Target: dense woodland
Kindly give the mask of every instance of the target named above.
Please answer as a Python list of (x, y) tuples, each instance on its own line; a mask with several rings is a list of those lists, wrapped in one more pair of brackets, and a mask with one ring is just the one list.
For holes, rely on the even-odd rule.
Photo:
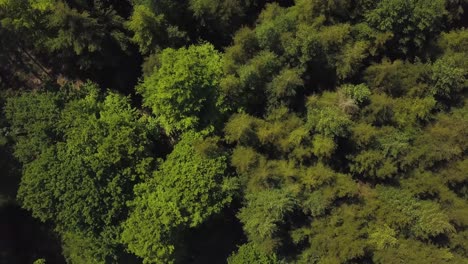
[(319, 264), (468, 263), (468, 29), (467, 0), (25, 0), (0, 0), (0, 263), (64, 263), (81, 264), (138, 263)]

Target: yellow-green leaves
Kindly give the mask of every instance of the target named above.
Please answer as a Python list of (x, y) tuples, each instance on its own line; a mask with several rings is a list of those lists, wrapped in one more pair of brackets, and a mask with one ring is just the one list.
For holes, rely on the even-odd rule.
[(54, 5), (56, 5), (57, 4), (55, 0), (30, 0), (31, 6), (34, 9), (36, 9), (40, 11), (45, 11), (53, 9)]
[(381, 250), (383, 250), (389, 247), (395, 246), (397, 243), (397, 239), (395, 238), (396, 234), (394, 230), (392, 229), (387, 225), (382, 225), (384, 226), (377, 227), (369, 236), (369, 243), (376, 247), (376, 249)]
[(152, 12), (148, 6), (142, 5), (135, 6), (131, 17), (127, 24), (128, 29), (135, 33), (134, 34), (132, 40), (134, 42), (138, 45), (142, 53), (147, 53), (153, 51), (157, 47), (157, 43), (165, 41), (163, 38), (165, 37), (164, 33), (164, 16), (161, 14), (157, 15)]
[(244, 225), (244, 229), (251, 240), (266, 252), (271, 253), (278, 245), (279, 241), (275, 241), (278, 230), (278, 225), (283, 222), (283, 218), (293, 211), (296, 203), (294, 197), (282, 190), (271, 189), (252, 194), (247, 195), (246, 200), (246, 206), (241, 209), (238, 216), (240, 220)]

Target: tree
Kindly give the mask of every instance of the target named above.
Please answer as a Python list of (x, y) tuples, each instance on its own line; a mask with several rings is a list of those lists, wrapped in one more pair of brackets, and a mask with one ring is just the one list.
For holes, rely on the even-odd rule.
[(181, 261), (183, 254), (183, 234), (190, 228), (196, 228), (211, 216), (220, 212), (231, 200), (232, 185), (225, 175), (227, 166), (225, 154), (216, 146), (216, 141), (208, 139), (203, 140), (202, 136), (194, 132), (188, 132), (183, 134), (180, 141), (159, 168), (149, 180), (136, 186), (136, 197), (130, 204), (133, 210), (123, 226), (122, 241), (127, 245), (129, 250), (143, 259), (144, 263), (171, 263)]
[(233, 254), (228, 258), (227, 262), (230, 264), (274, 264), (281, 263), (275, 255), (270, 255), (266, 254), (260, 250), (258, 248), (255, 244), (251, 243), (241, 245), (238, 249), (238, 251)]
[(158, 121), (165, 130), (167, 134), (174, 134), (194, 128), (201, 129), (216, 124), (219, 113), (217, 106), (218, 91), (217, 90), (222, 72), (221, 67), (221, 55), (216, 51), (212, 45), (204, 44), (203, 45), (193, 46), (176, 50), (168, 48), (162, 52), (159, 67), (155, 68), (154, 73), (150, 76), (138, 87), (138, 91), (142, 94), (144, 105), (151, 108)]
[[(82, 239), (86, 238), (92, 241), (102, 238), (105, 243), (96, 243), (97, 248), (92, 248), (90, 258), (97, 262), (101, 262), (108, 258), (116, 260), (117, 256), (115, 236), (119, 235), (119, 223), (126, 217), (127, 211), (125, 203), (133, 197), (133, 185), (146, 177), (152, 160), (147, 150), (148, 142), (145, 120), (129, 105), (128, 98), (112, 93), (105, 96), (100, 95), (97, 87), (91, 84), (87, 84), (81, 88), (86, 94), (82, 97), (78, 97), (64, 103), (62, 110), (57, 103), (53, 107), (59, 108), (54, 125), (38, 120), (39, 123), (52, 125), (52, 129), (58, 136), (48, 138), (48, 126), (38, 126), (26, 119), (15, 119), (19, 127), (23, 127), (28, 135), (25, 140), (19, 139), (19, 143), (25, 147), (35, 148), (36, 142), (27, 139), (40, 135), (44, 136), (49, 144), (38, 149), (33, 160), (25, 160), (23, 175), (18, 192), (18, 198), (24, 208), (30, 210), (34, 216), (44, 221), (52, 220), (58, 232), (64, 236), (69, 232)], [(30, 108), (15, 108), (14, 100), (10, 100), (11, 117), (23, 114), (27, 116), (38, 112)], [(31, 104), (48, 93), (36, 95), (28, 93), (16, 100)], [(64, 94), (58, 93), (57, 97), (64, 97)]]
[(177, 26), (169, 25), (165, 18), (164, 14), (155, 14), (147, 5), (136, 5), (130, 18), (127, 24), (128, 29), (134, 33), (132, 41), (138, 45), (141, 53), (145, 54), (153, 52), (158, 48), (175, 45), (182, 43), (185, 37), (185, 33), (179, 30)]
[(347, 84), (340, 87), (340, 91), (344, 94), (344, 96), (348, 97), (353, 100), (356, 104), (361, 105), (365, 103), (369, 100), (369, 97), (371, 93), (370, 89), (364, 84), (354, 85)]
[[(5, 19), (1, 19), (6, 30), (0, 29), (6, 33), (6, 37), (16, 40), (18, 45), (12, 46), (5, 41), (7, 56), (10, 64), (20, 64), (15, 67), (37, 78), (33, 87), (37, 87), (51, 81), (55, 82), (56, 78), (60, 75), (70, 79), (90, 79), (101, 84), (122, 90), (128, 89), (125, 85), (134, 81), (134, 72), (122, 67), (124, 60), (127, 66), (134, 64), (136, 60), (131, 55), (133, 47), (129, 47), (129, 41), (123, 25), (124, 19), (116, 11), (108, 1), (101, 0), (87, 1), (41, 0), (26, 0), (16, 1), (4, 0), (0, 8), (0, 12), (5, 14)], [(109, 78), (109, 72), (113, 73), (118, 72), (118, 78)], [(25, 78), (19, 74), (15, 74), (21, 76), (25, 83), (31, 82), (30, 78)]]
[[(25, 211), (53, 226), (60, 237), (65, 261), (72, 263), (240, 263), (466, 263), (468, 256), (468, 102), (467, 98), (468, 32), (463, 26), (468, 0), (291, 0), (279, 1), (235, 0), (0, 0), (0, 89), (0, 158), (2, 173), (0, 191), (9, 202), (16, 190), (9, 181), (22, 173), (17, 199)], [(46, 254), (35, 253), (17, 257), (7, 246), (6, 258), (54, 261)], [(103, 88), (122, 89), (135, 97), (125, 97), (82, 81), (89, 77)], [(141, 71), (134, 65), (143, 63)], [(141, 72), (140, 83), (134, 86)]]
[(344, 113), (340, 113), (340, 111), (331, 107), (326, 107), (322, 109), (315, 109), (311, 105), (311, 109), (308, 114), (309, 118), (309, 126), (315, 131), (326, 136), (339, 137), (343, 137), (347, 135), (349, 127), (351, 123), (349, 119)]
[(36, 87), (47, 82), (50, 77), (49, 71), (44, 64), (37, 58), (38, 52), (43, 50), (44, 40), (49, 33), (47, 29), (47, 17), (48, 13), (46, 9), (50, 6), (51, 1), (47, 0), (39, 1), (32, 1), (22, 0), (18, 1), (4, 0), (0, 2), (0, 32), (2, 36), (0, 43), (2, 51), (0, 57), (2, 72), (0, 75), (2, 85), (11, 85), (13, 87), (1, 87), (4, 88), (17, 88), (16, 86), (21, 85), (29, 87)]
[(15, 136), (16, 134), (15, 156), (21, 163), (29, 163), (39, 156), (43, 150), (50, 146), (58, 137), (56, 129), (56, 125), (59, 121), (60, 109), (58, 106), (60, 101), (59, 96), (53, 92), (34, 93), (25, 93), (21, 96), (8, 98), (4, 109), (6, 118), (10, 123), (10, 129)]
[(427, 83), (423, 80), (428, 78), (425, 77), (430, 70), (430, 66), (422, 63), (411, 63), (398, 60), (392, 61), (384, 59), (381, 63), (375, 64), (368, 67), (365, 71), (364, 77), (366, 81), (367, 86), (371, 89), (379, 92), (383, 92), (393, 97), (398, 97), (407, 94), (421, 96), (428, 95), (427, 91), (428, 87)]
[(46, 260), (42, 258), (40, 259), (38, 259), (33, 262), (33, 264), (46, 264)]
[(272, 52), (268, 51), (261, 51), (243, 65), (239, 65), (235, 70), (234, 74), (228, 75), (221, 80), (222, 103), (225, 104), (230, 112), (245, 111), (252, 114), (261, 115), (264, 113), (267, 99), (266, 90), (267, 83), (271, 81), (280, 68), (280, 64), (278, 56)]
[(224, 0), (220, 1), (206, 0), (188, 0), (188, 8), (191, 12), (197, 25), (200, 25), (195, 29), (201, 38), (209, 41), (217, 47), (225, 46), (230, 43), (231, 34), (241, 26), (254, 22), (254, 16), (250, 15), (260, 11), (263, 6), (262, 1), (254, 0)]
[(296, 202), (293, 196), (282, 190), (272, 190), (267, 190), (252, 194), (246, 195), (246, 206), (241, 209), (238, 215), (239, 219), (244, 225), (244, 229), (252, 242), (262, 250), (270, 254), (279, 246), (277, 237), (279, 230), (279, 225), (284, 221), (283, 219), (295, 209)]
[[(0, 111), (0, 169), (3, 173), (0, 177), (0, 208), (5, 204), (9, 202), (14, 200), (16, 194), (17, 188), (20, 178), (20, 169), (19, 162), (15, 158), (13, 153), (14, 151), (14, 139), (12, 136), (10, 125), (7, 121), (4, 111)], [(3, 96), (7, 93), (0, 93), (0, 109), (2, 109), (5, 103)]]
[[(391, 32), (393, 35), (392, 39), (387, 43), (387, 53), (396, 56), (406, 55), (412, 57), (420, 54), (424, 54), (424, 48), (426, 48), (432, 35), (437, 34), (442, 30), (444, 19), (446, 13), (444, 0), (431, 1), (429, 5), (426, 1), (416, 0), (407, 1), (403, 0), (382, 0), (377, 5), (375, 9), (366, 14), (366, 20), (375, 30), (384, 32), (385, 31)], [(396, 48), (397, 52), (390, 51)]]
[(443, 57), (438, 60), (433, 64), (432, 81), (433, 81), (432, 94), (445, 99), (453, 99), (461, 92), (468, 87), (468, 81), (466, 77), (468, 73), (466, 70), (458, 66), (455, 59), (452, 57)]

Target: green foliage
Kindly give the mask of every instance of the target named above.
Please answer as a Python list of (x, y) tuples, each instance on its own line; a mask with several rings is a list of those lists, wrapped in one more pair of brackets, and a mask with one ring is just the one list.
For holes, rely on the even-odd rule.
[(138, 88), (143, 97), (144, 105), (150, 107), (159, 122), (168, 134), (186, 131), (192, 128), (201, 128), (215, 124), (218, 117), (219, 112), (216, 106), (218, 93), (217, 88), (220, 80), (221, 72), (221, 57), (219, 53), (215, 51), (212, 45), (206, 44), (196, 46), (192, 46), (176, 50), (172, 49), (166, 49), (162, 52), (160, 62), (160, 67), (156, 68), (153, 74), (147, 78)]
[(448, 57), (443, 57), (435, 62), (433, 66), (433, 70), (432, 75), (433, 86), (431, 90), (432, 94), (443, 98), (452, 99), (464, 90), (468, 85), (467, 74), (467, 70), (458, 66), (454, 58)]
[[(147, 10), (147, 17), (162, 17), (164, 26), (160, 27), (151, 24), (149, 20), (143, 23), (138, 23), (144, 27), (131, 27), (135, 34), (140, 34), (142, 28), (151, 29), (160, 28), (162, 31), (148, 31), (144, 30), (146, 39), (153, 39), (156, 46), (149, 47), (153, 49), (158, 46), (162, 48), (169, 46), (178, 46), (190, 43), (198, 42), (200, 40), (208, 41), (217, 47), (221, 47), (225, 45), (229, 44), (233, 33), (242, 26), (252, 23), (255, 19), (256, 14), (259, 12), (265, 3), (261, 1), (253, 0), (224, 0), (220, 1), (206, 0), (195, 0), (175, 1), (165, 0), (161, 1), (143, 0), (133, 0), (132, 2), (134, 9), (134, 19), (139, 16), (137, 9), (141, 9), (143, 5)], [(137, 21), (130, 19), (132, 23)]]
[(225, 131), (225, 137), (228, 142), (239, 142), (248, 144), (252, 143), (256, 140), (255, 137), (255, 130), (259, 121), (259, 120), (253, 117), (246, 114), (236, 114), (231, 117), (230, 121), (226, 124)]
[[(129, 105), (128, 98), (112, 93), (102, 98), (95, 86), (88, 84), (81, 88), (90, 94), (60, 104), (56, 103), (49, 106), (57, 114), (53, 123), (42, 122), (45, 126), (38, 126), (27, 119), (15, 119), (18, 128), (25, 129), (20, 133), (28, 133), (26, 139), (18, 138), (18, 146), (38, 150), (33, 160), (24, 160), (24, 172), (18, 192), (18, 197), (24, 208), (30, 210), (34, 216), (44, 221), (53, 219), (57, 230), (62, 234), (72, 232), (79, 236), (98, 237), (106, 235), (115, 236), (120, 232), (116, 228), (127, 212), (125, 204), (133, 195), (132, 190), (133, 184), (146, 176), (151, 160), (147, 155), (147, 137), (144, 119), (140, 119), (138, 112)], [(47, 112), (38, 112), (31, 108), (18, 108), (18, 101), (32, 105), (36, 100), (47, 97), (49, 93), (40, 94), (28, 93), (9, 102), (9, 111), (12, 118)], [(99, 253), (99, 259), (91, 258), (97, 261), (116, 257), (115, 252), (111, 250)], [(42, 135), (46, 137), (41, 148), (36, 147), (36, 141), (29, 140)], [(104, 247), (117, 243), (109, 238), (97, 247)], [(48, 135), (50, 128), (58, 136)], [(58, 93), (49, 99), (65, 95)]]
[[(47, 41), (46, 46), (53, 51), (70, 49), (75, 53), (79, 55), (88, 52), (92, 52), (99, 51), (102, 47), (102, 43), (100, 43), (108, 33), (105, 28), (100, 25), (97, 18), (93, 18), (86, 12), (81, 13), (77, 9), (69, 8), (65, 3), (59, 3), (53, 10), (54, 14), (50, 18), (49, 25), (53, 27), (64, 27), (58, 33), (57, 35)], [(114, 36), (119, 37), (117, 32)], [(84, 35), (83, 32), (87, 32)]]
[(116, 255), (110, 255), (109, 252), (120, 254), (116, 237), (119, 233), (115, 230), (106, 234), (102, 234), (99, 238), (91, 234), (87, 234), (68, 232), (62, 234), (63, 246), (63, 254), (68, 263), (73, 263), (83, 264), (88, 263), (106, 263), (119, 261)]
[(429, 168), (440, 162), (455, 160), (463, 156), (463, 152), (468, 148), (467, 142), (462, 139), (466, 136), (466, 128), (468, 127), (467, 116), (467, 109), (465, 108), (456, 110), (450, 114), (441, 114), (438, 118), (438, 122), (436, 122), (425, 129), (422, 134), (417, 137), (414, 142), (414, 146), (405, 158), (407, 163), (416, 164), (425, 168)]
[(141, 5), (135, 6), (135, 7), (127, 26), (134, 34), (132, 41), (136, 43), (139, 47), (141, 52), (145, 53), (149, 51), (156, 46), (156, 39), (153, 39), (159, 35), (162, 39), (162, 35), (164, 32), (163, 23), (164, 15), (155, 15), (147, 6)]
[(449, 32), (445, 32), (441, 33), (438, 43), (439, 46), (446, 52), (455, 53), (459, 53), (468, 52), (467, 45), (468, 47), (468, 32), (465, 30), (460, 30), (453, 30)]
[[(114, 54), (127, 49), (128, 40), (123, 30), (123, 18), (116, 13), (116, 11), (103, 5), (101, 1), (95, 1), (93, 8), (73, 8), (73, 6), (61, 1), (57, 1), (54, 3), (41, 3), (40, 9), (47, 13), (47, 28), (51, 33), (43, 42), (44, 47), (50, 52), (58, 54), (62, 57), (69, 58), (75, 56), (76, 62), (81, 69), (88, 69), (94, 66), (106, 64), (107, 62), (101, 60), (107, 57), (113, 48)], [(102, 59), (96, 60), (98, 58)]]
[(232, 26), (238, 23), (238, 21), (246, 15), (246, 12), (250, 11), (252, 6), (253, 6), (259, 1), (253, 0), (235, 0), (231, 1), (227, 0), (220, 1), (208, 0), (189, 0), (189, 8), (193, 13), (194, 17), (195, 17), (200, 21), (199, 23), (203, 25), (210, 24), (214, 28), (211, 30), (215, 31), (230, 30)]
[(207, 16), (219, 16), (223, 22), (224, 21), (228, 20), (236, 13), (240, 13), (243, 11), (240, 5), (243, 1), (233, 1), (231, 4), (226, 1), (220, 1), (218, 2), (210, 0), (191, 0), (190, 3), (190, 7), (193, 11), (195, 16), (202, 18), (203, 20), (207, 20)]
[[(133, 49), (129, 45), (129, 39), (124, 28), (124, 15), (117, 11), (124, 3), (119, 4), (101, 0), (89, 1), (85, 3), (81, 1), (49, 0), (31, 0), (11, 1), (3, 1), (0, 9), (2, 40), (0, 44), (2, 48), (0, 59), (6, 74), (2, 74), (2, 82), (13, 87), (21, 86), (32, 88), (39, 88), (44, 85), (49, 85), (58, 79), (73, 80), (79, 79), (83, 80), (90, 79), (101, 84), (110, 85), (114, 88), (123, 89), (133, 72), (122, 66), (124, 60), (127, 66), (135, 65), (136, 60), (131, 57)], [(119, 77), (110, 80), (111, 72)]]
[(368, 87), (364, 84), (354, 85), (346, 84), (348, 85), (343, 85), (340, 89), (344, 96), (348, 97), (355, 101), (358, 105), (362, 105), (364, 103), (368, 100), (371, 93), (371, 92)]
[(372, 65), (365, 70), (365, 77), (367, 84), (371, 89), (379, 92), (383, 92), (393, 97), (398, 97), (407, 94), (422, 95), (426, 95), (429, 89), (427, 83), (422, 82), (422, 81), (430, 70), (429, 70), (427, 65), (420, 63), (413, 64), (399, 60), (396, 60), (392, 62), (388, 60), (383, 60), (381, 63)]
[(282, 8), (277, 4), (271, 4), (266, 7), (259, 17), (260, 24), (256, 27), (255, 33), (258, 40), (259, 45), (261, 48), (277, 52), (281, 51), (281, 33), (293, 30), (295, 26), (293, 18), (294, 17), (288, 16), (286, 9)]
[(266, 88), (268, 100), (268, 104), (270, 108), (276, 108), (280, 105), (292, 106), (294, 102), (295, 97), (300, 91), (304, 83), (301, 77), (301, 70), (297, 69), (284, 69), (276, 76), (273, 79), (270, 83), (268, 83)]
[(240, 246), (237, 252), (230, 256), (227, 260), (228, 264), (274, 264), (281, 263), (275, 255), (269, 255), (264, 253), (256, 247), (254, 243), (249, 243)]
[(353, 161), (354, 161), (350, 168), (352, 172), (360, 174), (364, 176), (381, 178), (385, 178), (394, 176), (398, 171), (398, 167), (392, 161), (388, 159), (382, 158), (380, 151), (374, 151), (370, 150), (362, 152), (354, 157)]
[(42, 258), (40, 259), (38, 259), (33, 262), (33, 264), (46, 264), (46, 260)]
[[(51, 0), (37, 1), (33, 1), (23, 0), (19, 1), (7, 0), (2, 0), (0, 3), (0, 11), (2, 15), (1, 23), (2, 29), (6, 29), (6, 31), (11, 31), (16, 32), (18, 37), (36, 40), (37, 34), (41, 32), (33, 32), (37, 30), (40, 31), (45, 18), (44, 11), (51, 7)], [(33, 34), (30, 36), (27, 34)]]
[[(2, 171), (0, 178), (0, 208), (7, 205), (13, 201), (16, 194), (18, 184), (21, 176), (20, 171), (20, 167), (17, 161), (14, 156), (13, 152), (14, 142), (11, 131), (11, 128), (6, 119), (4, 111), (0, 109), (0, 171)], [(5, 104), (3, 96), (4, 94), (0, 92), (0, 108)]]
[[(234, 111), (238, 109), (259, 116), (283, 104), (293, 108), (303, 107), (304, 102), (300, 99), (306, 85), (313, 89), (329, 86), (338, 81), (343, 81), (358, 73), (368, 55), (366, 50), (370, 44), (364, 40), (354, 40), (352, 36), (352, 27), (349, 23), (335, 24), (327, 24), (324, 17), (318, 14), (325, 13), (331, 21), (345, 15), (344, 8), (352, 6), (347, 0), (342, 4), (332, 0), (325, 4), (318, 1), (302, 1), (290, 8), (284, 8), (275, 3), (267, 5), (259, 17), (257, 26), (253, 29), (245, 28), (240, 30), (234, 37), (234, 45), (227, 48), (224, 62), (226, 75), (221, 82), (221, 88), (227, 102), (233, 104), (230, 108)], [(305, 17), (305, 12), (316, 13), (318, 17)], [(346, 49), (339, 49), (343, 45)]]
[(377, 227), (372, 233), (370, 233), (369, 239), (369, 243), (373, 245), (376, 249), (380, 250), (387, 249), (387, 248), (395, 246), (397, 244), (397, 240), (395, 237), (396, 234), (394, 230), (387, 225), (385, 225), (381, 227)]
[[(145, 263), (173, 263), (181, 253), (181, 247), (183, 232), (190, 228), (195, 228), (200, 225), (211, 216), (220, 212), (231, 200), (230, 189), (224, 186), (226, 166), (226, 159), (221, 150), (217, 151), (216, 145), (212, 145), (209, 149), (216, 150), (207, 152), (198, 150), (197, 145), (202, 143), (203, 137), (193, 132), (187, 132), (155, 173), (152, 178), (145, 182), (135, 187), (136, 197), (130, 204), (132, 212), (123, 226), (122, 241), (128, 245), (128, 249), (143, 259)], [(203, 144), (215, 144), (209, 141)], [(201, 149), (207, 150), (206, 146)]]
[(394, 247), (390, 247), (384, 250), (376, 251), (373, 260), (377, 263), (401, 263), (401, 259), (409, 263), (459, 263), (463, 263), (464, 259), (451, 253), (447, 248), (442, 248), (430, 245), (426, 245), (420, 242), (412, 242), (412, 240), (405, 240), (403, 239), (398, 246)]
[(10, 128), (17, 138), (17, 143), (15, 147), (15, 157), (20, 161), (24, 163), (30, 162), (39, 156), (41, 152), (56, 140), (56, 125), (59, 119), (59, 108), (57, 105), (59, 102), (59, 98), (56, 94), (47, 92), (43, 93), (26, 93), (19, 97), (13, 97), (8, 99), (4, 109), (6, 118), (10, 121)]
[[(423, 48), (428, 44), (429, 39), (433, 34), (437, 34), (441, 31), (444, 15), (446, 14), (445, 5), (445, 1), (441, 0), (431, 1), (428, 5), (427, 1), (417, 0), (408, 1), (404, 0), (381, 0), (375, 9), (366, 14), (366, 20), (372, 27), (379, 31), (392, 33), (393, 37), (388, 43), (388, 52), (391, 54), (400, 54), (411, 55)], [(397, 52), (392, 52), (392, 49), (396, 49)]]
[(320, 109), (315, 109), (311, 105), (311, 111), (308, 112), (308, 125), (315, 131), (325, 136), (338, 137), (343, 137), (347, 135), (351, 122), (346, 115), (335, 108), (327, 107)]
[(436, 236), (440, 234), (447, 234), (454, 232), (454, 228), (449, 222), (448, 216), (441, 211), (437, 204), (427, 201), (420, 201), (412, 197), (405, 191), (388, 188), (379, 190), (379, 198), (383, 201), (380, 209), (376, 213), (378, 218), (383, 221), (391, 227), (400, 232), (408, 232), (413, 235), (425, 239)]
[[(225, 258), (228, 263), (465, 263), (468, 256), (468, 141), (468, 103), (467, 96), (468, 36), (463, 24), (468, 0), (300, 0), (294, 1), (216, 0), (92, 0), (0, 0), (0, 88), (12, 90), (0, 92), (0, 138), (1, 202), (9, 202), (16, 189), (2, 193), (21, 179), (17, 199), (33, 216), (52, 225), (62, 240), (63, 254), (68, 263), (222, 263)], [(104, 88), (119, 89), (137, 97), (126, 97), (82, 81), (90, 78)], [(36, 254), (29, 262), (41, 257), (50, 262), (48, 255)], [(143, 63), (141, 73), (134, 64)]]
[[(265, 92), (266, 88), (266, 83), (272, 81), (274, 74), (276, 74), (279, 68), (280, 64), (278, 57), (273, 53), (269, 51), (262, 51), (247, 61), (244, 65), (238, 66), (233, 74), (228, 75), (221, 80), (221, 102), (227, 106), (227, 110), (236, 111), (245, 111), (253, 113), (257, 113), (264, 110), (267, 96)], [(272, 91), (269, 95), (273, 97), (275, 91)], [(274, 89), (277, 87), (272, 87), (269, 89)], [(281, 89), (288, 89), (286, 88), (278, 88)]]
[(342, 54), (338, 57), (338, 61), (336, 67), (337, 74), (338, 78), (342, 80), (351, 77), (357, 73), (362, 66), (363, 62), (369, 54), (368, 55), (367, 51), (370, 45), (367, 41), (358, 41), (351, 44), (347, 44)]
[(168, 23), (163, 14), (155, 14), (147, 5), (138, 5), (135, 6), (132, 14), (127, 24), (128, 29), (134, 33), (132, 41), (138, 45), (141, 52), (144, 54), (155, 51), (159, 47), (182, 42), (185, 36), (184, 32), (182, 32), (175, 26), (168, 25)]
[(243, 225), (246, 232), (249, 238), (267, 252), (272, 252), (276, 245), (275, 238), (279, 229), (278, 226), (288, 214), (292, 212), (294, 209), (296, 202), (290, 194), (280, 190), (267, 190), (252, 194), (246, 195), (246, 206), (241, 209), (238, 216)]
[(314, 154), (318, 157), (330, 158), (334, 151), (336, 147), (335, 143), (332, 138), (320, 135), (318, 135), (314, 137), (312, 144), (313, 144), (313, 148), (312, 150)]
[[(305, 240), (309, 245), (300, 256), (298, 263), (342, 263), (363, 257), (367, 248), (366, 240), (364, 237), (366, 233), (364, 213), (359, 213), (359, 208), (356, 206), (344, 206), (333, 211), (330, 216), (319, 218), (311, 224), (311, 227), (307, 229), (300, 229), (295, 231), (295, 239)], [(330, 236), (331, 232), (335, 235)]]

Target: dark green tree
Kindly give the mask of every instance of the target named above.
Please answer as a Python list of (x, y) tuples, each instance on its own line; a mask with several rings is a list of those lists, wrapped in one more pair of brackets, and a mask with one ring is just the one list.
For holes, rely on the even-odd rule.
[(428, 3), (426, 1), (416, 0), (407, 1), (403, 0), (381, 0), (377, 5), (375, 9), (366, 14), (366, 20), (372, 28), (378, 31), (389, 32), (394, 36), (387, 42), (387, 53), (391, 56), (396, 56), (405, 55), (410, 57), (417, 56), (424, 53), (424, 48), (426, 48), (430, 42), (430, 37), (435, 34), (439, 34), (443, 28), (444, 19), (447, 12), (445, 8), (445, 1), (439, 0)]
[[(23, 162), (24, 170), (18, 193), (18, 198), (24, 208), (30, 210), (34, 216), (44, 221), (53, 221), (56, 229), (63, 237), (67, 248), (81, 245), (77, 243), (69, 244), (68, 241), (85, 240), (90, 249), (86, 254), (86, 259), (96, 262), (116, 261), (118, 244), (119, 224), (127, 215), (126, 201), (133, 197), (133, 185), (147, 177), (152, 160), (148, 155), (148, 133), (146, 129), (146, 119), (129, 105), (128, 99), (114, 93), (102, 95), (94, 84), (86, 84), (70, 100), (58, 102), (57, 98), (67, 97), (65, 93), (26, 93), (20, 97), (9, 99), (7, 103), (7, 115), (13, 124), (13, 128), (23, 129), (17, 132), (19, 137), (15, 153)], [(45, 106), (56, 114), (45, 111), (37, 111), (37, 108), (26, 108), (22, 105)], [(36, 122), (28, 122), (36, 114), (45, 114), (57, 119), (47, 119), (33, 118)], [(75, 255), (69, 253), (68, 258), (75, 263), (87, 263), (85, 259), (75, 259)], [(27, 148), (35, 152), (26, 152)], [(36, 101), (46, 99), (52, 99), (47, 101)]]

